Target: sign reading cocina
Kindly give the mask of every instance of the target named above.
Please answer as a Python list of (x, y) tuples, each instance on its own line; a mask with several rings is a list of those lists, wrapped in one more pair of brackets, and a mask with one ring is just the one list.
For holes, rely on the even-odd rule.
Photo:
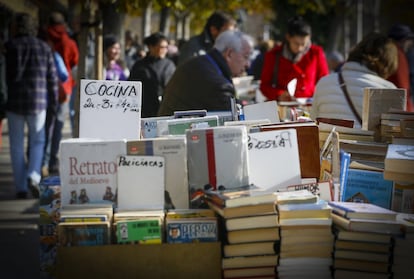
[(136, 139), (140, 137), (142, 88), (141, 82), (137, 81), (121, 81), (99, 80), (90, 80), (82, 79), (80, 86), (80, 94), (79, 137), (107, 139)]

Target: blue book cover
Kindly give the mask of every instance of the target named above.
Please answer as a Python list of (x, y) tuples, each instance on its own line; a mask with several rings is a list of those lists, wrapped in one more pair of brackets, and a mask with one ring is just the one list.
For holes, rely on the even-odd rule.
[(391, 209), (391, 204), (393, 189), (393, 181), (383, 179), (383, 173), (384, 172), (349, 168), (348, 170), (347, 177), (343, 194), (342, 201), (353, 202), (358, 202), (371, 203), (387, 209)]
[(218, 241), (218, 233), (217, 222), (216, 218), (208, 218), (204, 220), (197, 219), (197, 220), (186, 219), (172, 220), (167, 221), (166, 228), (167, 235), (166, 238), (168, 243), (181, 243), (204, 242), (214, 242)]
[(351, 154), (341, 149), (340, 152), (340, 189), (339, 196), (340, 200), (343, 200), (344, 191), (345, 187), (345, 184), (347, 180), (348, 172), (351, 159)]

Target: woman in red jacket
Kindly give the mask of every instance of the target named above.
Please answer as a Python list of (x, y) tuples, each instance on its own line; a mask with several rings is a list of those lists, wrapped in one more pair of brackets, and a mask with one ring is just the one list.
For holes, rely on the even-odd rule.
[(312, 98), (315, 86), (318, 80), (329, 73), (327, 62), (323, 49), (311, 42), (311, 26), (301, 18), (297, 16), (288, 21), (287, 32), (284, 43), (274, 48), (266, 53), (261, 78), (260, 90), (267, 100), (288, 101), (292, 100), (287, 90), (287, 84), (296, 77), (297, 81), (294, 98)]

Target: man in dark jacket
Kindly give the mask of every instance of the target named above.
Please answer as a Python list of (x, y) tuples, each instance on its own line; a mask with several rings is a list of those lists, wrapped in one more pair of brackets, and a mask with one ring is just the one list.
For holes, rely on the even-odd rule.
[(228, 111), (232, 110), (231, 99), (235, 97), (235, 90), (232, 81), (232, 77), (241, 75), (249, 66), (249, 60), (253, 47), (253, 41), (251, 37), (239, 31), (227, 30), (219, 35), (216, 40), (213, 49), (205, 55), (200, 56), (190, 60), (177, 68), (173, 76), (167, 86), (164, 93), (164, 97), (158, 114), (161, 116), (168, 115), (172, 115), (175, 111), (204, 109), (208, 111)]
[(194, 36), (189, 39), (179, 50), (178, 65), (182, 64), (189, 59), (193, 57), (203, 55), (212, 49), (215, 40), (220, 33), (224, 31), (234, 29), (236, 22), (229, 14), (222, 12), (217, 11), (213, 13), (208, 19), (205, 25), (202, 33)]

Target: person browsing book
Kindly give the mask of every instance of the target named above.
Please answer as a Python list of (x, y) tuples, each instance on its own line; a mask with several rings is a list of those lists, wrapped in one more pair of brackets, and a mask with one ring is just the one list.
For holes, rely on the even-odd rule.
[(204, 109), (208, 111), (232, 111), (232, 101), (235, 97), (235, 89), (231, 78), (245, 73), (251, 61), (249, 60), (253, 47), (253, 39), (248, 35), (240, 31), (234, 30), (227, 30), (219, 35), (216, 40), (213, 49), (205, 55), (199, 56), (177, 67), (176, 71), (167, 85), (164, 94), (158, 114), (159, 116), (172, 115), (174, 111), (185, 110), (193, 110)]
[[(397, 55), (397, 48), (390, 38), (380, 33), (370, 33), (363, 38), (350, 52), (347, 60), (343, 65), (340, 72), (331, 74), (323, 78), (317, 83), (312, 105), (311, 116), (314, 120), (319, 117), (343, 119), (354, 120), (354, 128), (362, 128), (357, 115), (353, 113), (352, 106), (354, 106), (357, 114), (361, 117), (363, 106), (363, 102), (364, 88), (368, 87), (387, 88), (397, 88), (394, 84), (385, 79), (396, 71), (398, 62)], [(345, 85), (352, 104), (347, 101), (346, 96), (340, 85), (341, 83)], [(343, 78), (343, 82), (340, 82), (340, 73)]]
[[(312, 98), (315, 86), (318, 80), (329, 73), (326, 57), (322, 47), (318, 46), (311, 41), (311, 26), (302, 18), (298, 16), (289, 19), (284, 42), (266, 53), (261, 76), (260, 90), (268, 100), (287, 101), (291, 101), (295, 98)], [(288, 93), (287, 86), (289, 82), (295, 78), (297, 81), (296, 88), (293, 97)]]

